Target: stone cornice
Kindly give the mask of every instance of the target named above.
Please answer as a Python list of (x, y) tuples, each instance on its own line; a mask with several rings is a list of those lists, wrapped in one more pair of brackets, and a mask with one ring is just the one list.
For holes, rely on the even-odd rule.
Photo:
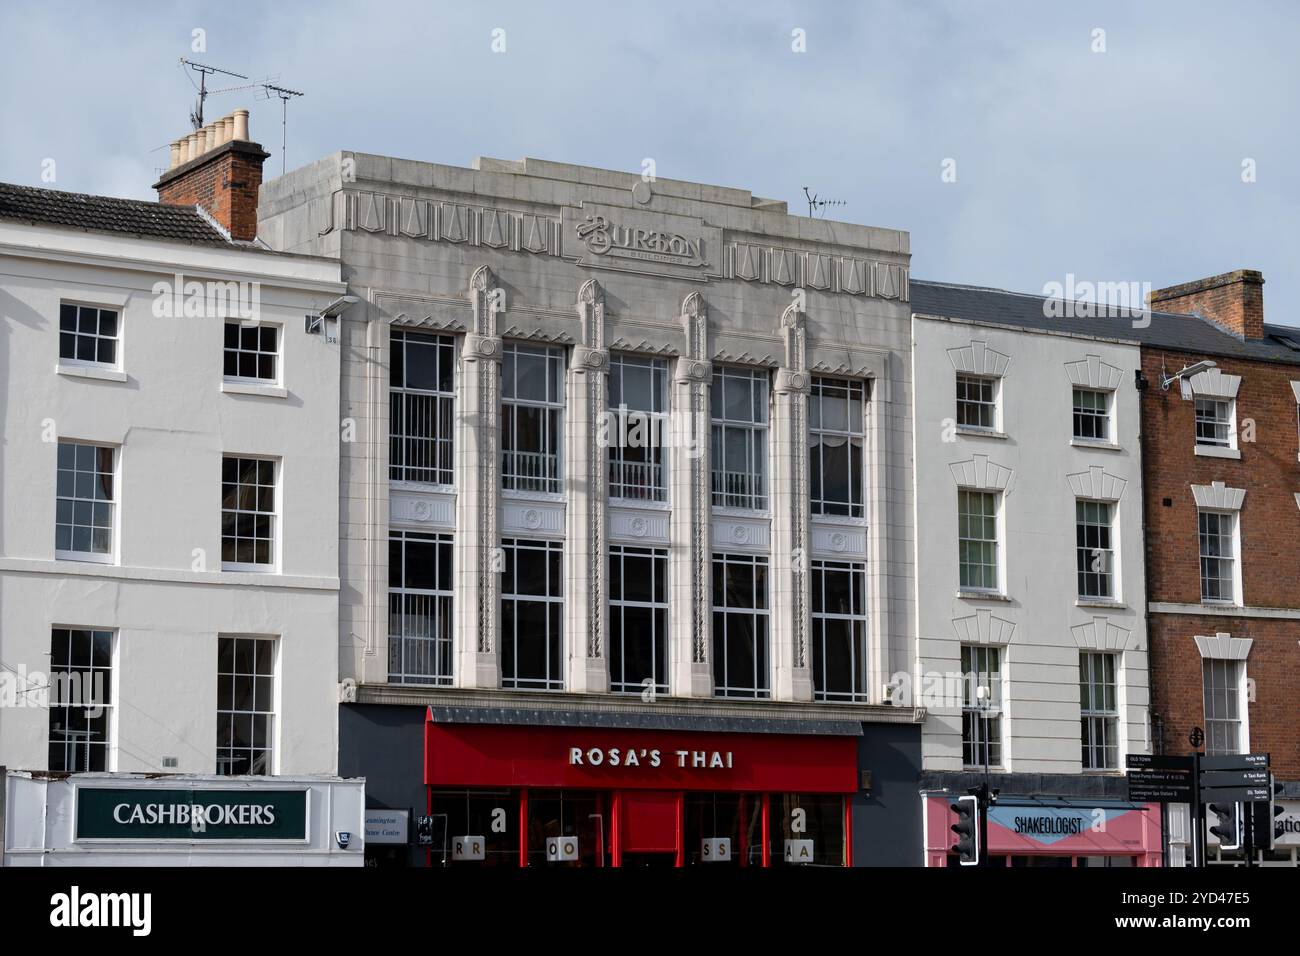
[(410, 685), (362, 684), (356, 688), (356, 703), (440, 707), (481, 710), (490, 722), (499, 722), (501, 710), (555, 714), (568, 713), (678, 719), (691, 717), (758, 721), (902, 723), (921, 723), (925, 715), (924, 708), (897, 707), (890, 705), (865, 705), (659, 697), (651, 704), (636, 696), (461, 689)]

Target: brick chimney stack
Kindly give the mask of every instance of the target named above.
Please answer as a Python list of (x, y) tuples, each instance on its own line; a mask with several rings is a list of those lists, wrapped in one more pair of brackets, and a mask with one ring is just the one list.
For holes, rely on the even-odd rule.
[(251, 241), (256, 238), (258, 197), (264, 160), (270, 155), (259, 144), (249, 141), (248, 109), (240, 109), (171, 143), (170, 167), (154, 185), (161, 203), (179, 205), (198, 205), (237, 241)]
[(1260, 339), (1264, 337), (1264, 321), (1262, 287), (1265, 280), (1260, 272), (1252, 270), (1237, 270), (1232, 272), (1153, 291), (1149, 297), (1149, 305), (1153, 310), (1197, 315), (1214, 322), (1243, 339)]

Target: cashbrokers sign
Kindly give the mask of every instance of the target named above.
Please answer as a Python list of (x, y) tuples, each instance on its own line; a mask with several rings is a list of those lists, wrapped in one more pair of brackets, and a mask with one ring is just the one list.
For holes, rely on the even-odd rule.
[(308, 790), (90, 787), (76, 789), (75, 834), (76, 841), (141, 841), (164, 842), (233, 841), (307, 842)]

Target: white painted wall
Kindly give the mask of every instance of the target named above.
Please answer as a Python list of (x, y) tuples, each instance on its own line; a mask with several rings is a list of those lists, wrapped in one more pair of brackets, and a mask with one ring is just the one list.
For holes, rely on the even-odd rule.
[[(211, 773), (215, 770), (217, 635), (233, 633), (279, 636), (277, 773), (331, 773), (336, 768), (337, 688), (339, 346), (303, 332), (303, 317), (342, 294), (336, 262), (226, 247), (206, 247), (0, 223), (0, 423), (0, 663), (27, 674), (48, 670), (51, 627), (78, 626), (117, 630), (114, 671), (117, 714), (110, 768), (120, 771), (161, 770), (164, 756), (178, 759), (171, 771)], [(190, 279), (259, 281), (262, 320), (282, 324), (282, 397), (222, 393), (223, 318), (155, 318), (153, 284), (179, 273)], [(58, 437), (118, 445), (118, 556), (112, 565), (54, 560), (55, 482)], [(280, 457), (281, 463), (280, 573), (223, 573), (220, 569), (220, 470), (223, 451)], [(59, 301), (95, 303), (120, 309), (122, 382), (57, 373)], [(33, 706), (0, 707), (0, 764), (33, 771), (47, 768), (48, 710)]]
[[(1002, 662), (1004, 703), (1003, 770), (1042, 773), (1080, 773), (1079, 651), (1099, 639), (1114, 649), (1122, 648), (1120, 770), (1126, 753), (1148, 752), (1148, 694), (1138, 397), (1132, 371), (1140, 366), (1137, 345), (916, 316), (913, 321), (913, 375), (916, 386), (917, 576), (918, 640), (914, 675), (960, 670), (962, 633), (1004, 644)], [(1005, 601), (958, 597), (957, 481), (952, 470), (994, 472), (978, 467), (977, 455), (1006, 470), (1001, 527)], [(1075, 538), (1075, 485), (1089, 479), (1093, 467), (1126, 483), (1116, 508), (1119, 603), (1110, 607), (1087, 606), (1077, 596)], [(1072, 384), (1069, 363), (1087, 362), (1089, 355), (1119, 371), (1102, 375), (1115, 381), (1114, 416), (1118, 449), (1100, 449), (1072, 444)], [(954, 430), (956, 366), (972, 362), (990, 370), (1005, 365), (1001, 391), (1003, 438), (974, 436)], [(935, 706), (931, 707), (923, 731), (923, 764), (926, 770), (962, 770), (960, 706)], [(1075, 366), (1075, 376), (1088, 374), (1086, 366)]]

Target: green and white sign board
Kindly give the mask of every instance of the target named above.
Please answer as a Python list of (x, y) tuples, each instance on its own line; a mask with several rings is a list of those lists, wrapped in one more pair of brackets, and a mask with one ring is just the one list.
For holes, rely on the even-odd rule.
[(307, 842), (308, 790), (166, 788), (82, 787), (76, 788), (75, 841), (111, 841), (134, 840), (159, 842), (238, 841)]

